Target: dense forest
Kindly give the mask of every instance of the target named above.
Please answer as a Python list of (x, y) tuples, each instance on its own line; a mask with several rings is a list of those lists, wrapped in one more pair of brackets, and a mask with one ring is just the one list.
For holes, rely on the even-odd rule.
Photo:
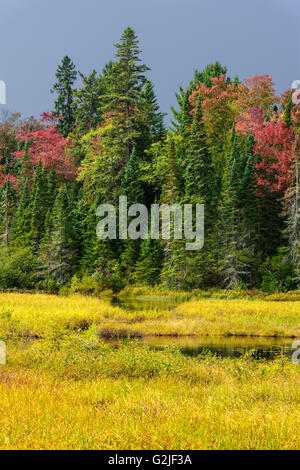
[[(169, 130), (165, 127), (152, 82), (147, 78), (148, 66), (143, 63), (137, 37), (129, 26), (123, 33), (112, 61), (106, 64), (100, 73), (94, 70), (87, 77), (78, 71), (67, 55), (58, 67), (53, 88), (54, 112), (43, 114), (39, 122), (34, 118), (23, 119), (17, 114), (4, 114), (0, 128), (0, 288), (59, 290), (63, 286), (85, 285), (87, 290), (95, 288), (119, 290), (131, 284), (162, 285), (175, 289), (189, 289), (210, 287), (260, 289), (266, 292), (297, 289), (300, 283), (299, 198), (296, 150), (297, 123), (290, 90), (277, 97), (271, 77), (264, 75), (242, 80), (228, 76), (226, 67), (217, 62), (195, 72), (190, 84), (176, 93), (177, 103)], [(100, 203), (118, 204), (119, 195), (127, 195), (129, 204), (142, 203), (149, 207), (154, 203), (205, 204), (205, 245), (201, 251), (186, 251), (184, 240), (99, 240), (96, 234), (97, 218), (96, 209)]]

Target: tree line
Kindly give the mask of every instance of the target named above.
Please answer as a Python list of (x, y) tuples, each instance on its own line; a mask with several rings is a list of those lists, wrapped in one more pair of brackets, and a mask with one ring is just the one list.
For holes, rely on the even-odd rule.
[[(56, 80), (51, 91), (55, 95), (54, 112), (43, 114), (40, 120), (32, 118), (22, 120), (19, 115), (5, 115), (0, 126), (0, 287), (53, 289), (82, 282), (117, 291), (130, 284), (164, 285), (174, 289), (206, 288), (210, 287), (260, 289), (267, 291), (296, 289), (300, 282), (299, 183), (296, 149), (299, 129), (290, 90), (277, 97), (272, 80), (268, 75), (258, 76), (242, 81), (228, 76), (226, 67), (217, 62), (195, 72), (190, 84), (176, 93), (177, 105), (172, 111), (173, 118), (170, 127), (166, 128), (153, 85), (147, 76), (149, 69), (142, 61), (137, 36), (129, 26), (123, 33), (112, 61), (106, 64), (99, 74), (95, 69), (87, 77), (78, 71), (69, 56), (64, 57), (56, 72)], [(152, 204), (205, 204), (205, 246), (198, 253), (185, 250), (186, 240), (108, 240), (99, 240), (96, 235), (97, 218), (96, 209), (100, 203), (117, 204), (120, 195), (127, 196), (129, 204), (141, 203), (150, 208)], [(82, 84), (75, 88), (79, 78)]]

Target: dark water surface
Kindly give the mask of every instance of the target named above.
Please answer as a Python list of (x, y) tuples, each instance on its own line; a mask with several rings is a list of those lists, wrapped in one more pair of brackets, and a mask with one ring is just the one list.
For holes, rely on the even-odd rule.
[(228, 357), (237, 358), (248, 352), (254, 359), (273, 359), (282, 355), (291, 357), (293, 351), (292, 347), (293, 339), (287, 339), (262, 338), (254, 337), (235, 337), (203, 336), (187, 337), (183, 336), (174, 338), (168, 337), (144, 337), (141, 341), (152, 347), (161, 349), (167, 346), (174, 345), (180, 346), (182, 353), (191, 356), (197, 356), (207, 351), (219, 357)]
[[(161, 349), (171, 345), (180, 347), (183, 354), (190, 356), (197, 356), (206, 351), (210, 351), (211, 353), (220, 357), (228, 357), (237, 358), (247, 353), (256, 359), (272, 359), (282, 355), (291, 357), (294, 350), (292, 346), (294, 339), (290, 338), (277, 338), (255, 337), (245, 336), (241, 337), (233, 336), (228, 337), (212, 336), (189, 336), (169, 337), (165, 336), (159, 337), (147, 336), (140, 339), (140, 341), (154, 348)], [(180, 305), (184, 301), (171, 297), (152, 297), (142, 297), (114, 298), (111, 303), (120, 307), (128, 311), (154, 310), (165, 311), (169, 311)]]

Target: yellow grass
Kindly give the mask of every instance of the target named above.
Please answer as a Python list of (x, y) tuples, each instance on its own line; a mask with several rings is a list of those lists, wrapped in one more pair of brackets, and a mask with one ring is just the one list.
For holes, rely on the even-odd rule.
[(170, 311), (161, 311), (157, 309), (135, 312), (130, 312), (115, 306), (111, 306), (108, 301), (91, 297), (76, 295), (63, 297), (39, 294), (19, 294), (0, 294), (0, 335), (11, 335), (15, 334), (29, 336), (34, 335), (49, 337), (62, 334), (67, 330), (85, 329), (94, 324), (101, 330), (109, 329), (113, 331), (123, 329), (150, 335), (161, 334), (186, 335), (190, 334), (201, 335), (247, 335), (300, 337), (300, 301), (288, 302), (277, 302), (258, 300), (219, 300), (205, 299), (187, 302)]
[[(271, 362), (259, 362), (244, 358), (238, 360), (209, 358), (194, 359), (180, 358), (180, 353), (175, 351), (164, 352), (146, 351), (147, 367), (143, 363), (142, 351), (138, 352), (139, 347), (129, 345), (114, 353), (106, 351), (108, 356), (116, 354), (114, 358), (109, 358), (105, 369), (91, 363), (86, 369), (88, 350), (79, 357), (75, 347), (67, 348), (75, 363), (66, 363), (66, 346), (60, 345), (52, 357), (51, 348), (48, 344), (50, 360), (36, 350), (31, 354), (31, 362), (28, 362), (28, 351), (19, 352), (15, 361), (13, 346), (8, 366), (0, 368), (0, 449), (240, 449), (300, 449), (300, 369), (288, 359)], [(133, 355), (135, 364), (129, 362)], [(151, 363), (157, 365), (151, 370)], [(167, 362), (170, 369), (164, 368)]]
[[(159, 311), (127, 312), (100, 299), (75, 295), (68, 297), (22, 294), (0, 294), (0, 337), (7, 340), (7, 364), (0, 367), (0, 449), (281, 449), (300, 449), (300, 366), (293, 364), (289, 358), (279, 358), (273, 361), (254, 361), (250, 356), (239, 359), (219, 359), (209, 356), (190, 358), (184, 356), (178, 348), (168, 347), (161, 351), (133, 342), (126, 342), (117, 349), (101, 341), (99, 333), (103, 328), (121, 329), (125, 327), (148, 334), (178, 333), (217, 334), (239, 333), (297, 335), (299, 331), (299, 302), (274, 302), (231, 300), (204, 300), (188, 302), (168, 312)], [(20, 337), (37, 335), (42, 339), (34, 340)]]

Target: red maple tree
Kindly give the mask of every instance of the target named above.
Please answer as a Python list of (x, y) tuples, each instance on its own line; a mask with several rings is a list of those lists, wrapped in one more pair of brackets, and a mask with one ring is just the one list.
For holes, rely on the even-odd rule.
[[(17, 138), (22, 141), (29, 142), (28, 153), (31, 158), (34, 165), (37, 165), (41, 158), (42, 165), (49, 169), (54, 169), (57, 174), (60, 175), (65, 179), (72, 179), (76, 174), (76, 168), (69, 151), (72, 146), (72, 143), (70, 139), (66, 139), (58, 131), (56, 127), (57, 120), (52, 113), (43, 113), (41, 117), (41, 128), (36, 130), (23, 129), (17, 134)], [(24, 158), (24, 150), (13, 152), (16, 158)]]

